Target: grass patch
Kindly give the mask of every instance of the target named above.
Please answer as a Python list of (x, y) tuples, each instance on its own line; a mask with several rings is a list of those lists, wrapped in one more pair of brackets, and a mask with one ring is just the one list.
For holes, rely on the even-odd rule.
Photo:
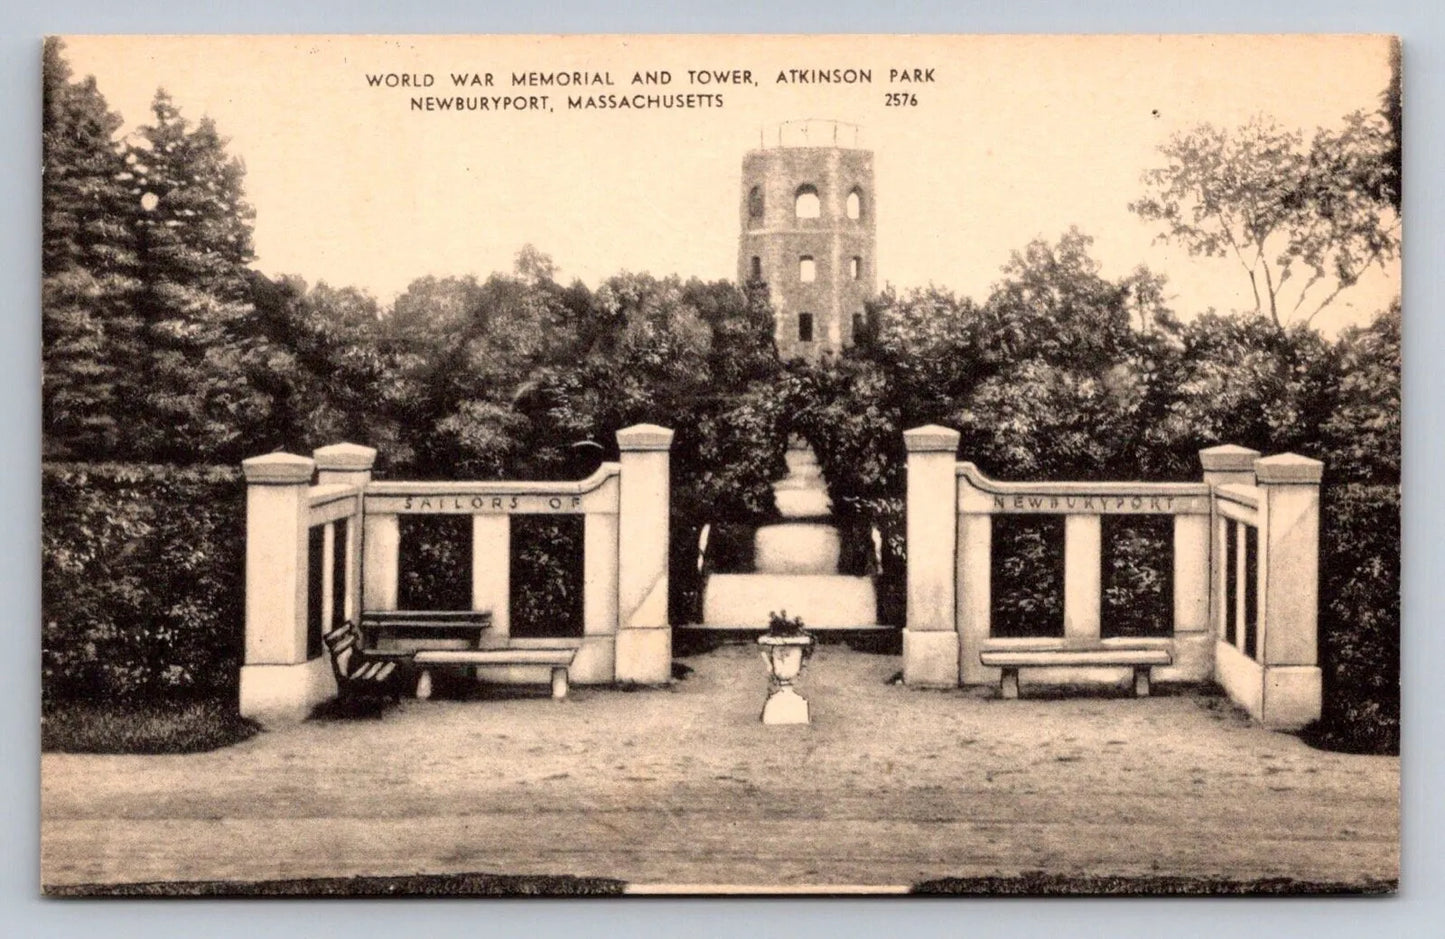
[(255, 722), (240, 716), (234, 702), (216, 699), (119, 703), (69, 700), (45, 703), (41, 720), (41, 745), (44, 752), (117, 754), (166, 754), (203, 752), (235, 744), (256, 734), (261, 729)]
[(1232, 879), (1182, 876), (1106, 876), (1049, 874), (1042, 871), (1028, 871), (1016, 876), (992, 877), (941, 878), (915, 884), (910, 892), (923, 895), (1018, 896), (1142, 895), (1238, 896), (1339, 895), (1388, 895), (1398, 892), (1398, 880), (1369, 880), (1356, 883), (1308, 881), (1289, 878)]
[(624, 882), (615, 879), (548, 875), (498, 875), (482, 873), (299, 879), (250, 882), (228, 881), (162, 882), (123, 884), (90, 884), (43, 887), (45, 895), (55, 897), (398, 897), (487, 896), (609, 896), (622, 894)]

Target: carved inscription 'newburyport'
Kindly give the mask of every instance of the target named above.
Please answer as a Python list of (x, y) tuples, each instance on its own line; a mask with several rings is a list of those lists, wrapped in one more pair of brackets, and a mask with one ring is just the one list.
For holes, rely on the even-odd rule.
[(1151, 496), (1138, 495), (1128, 496), (1115, 496), (1005, 495), (994, 494), (993, 506), (996, 511), (1069, 511), (1111, 513), (1173, 513), (1175, 497), (1171, 495)]

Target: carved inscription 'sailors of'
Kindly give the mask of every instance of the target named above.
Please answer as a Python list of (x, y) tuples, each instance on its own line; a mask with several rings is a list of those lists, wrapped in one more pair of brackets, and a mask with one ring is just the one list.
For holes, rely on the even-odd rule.
[(502, 512), (520, 511), (531, 512), (542, 510), (561, 511), (576, 511), (582, 507), (581, 496), (528, 496), (524, 505), (522, 495), (498, 496), (456, 496), (448, 495), (426, 496), (409, 496), (404, 496), (403, 511), (416, 512)]

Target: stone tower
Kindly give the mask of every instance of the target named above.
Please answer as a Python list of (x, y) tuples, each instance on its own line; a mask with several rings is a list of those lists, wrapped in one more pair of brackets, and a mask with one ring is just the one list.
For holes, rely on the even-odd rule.
[(864, 303), (876, 290), (875, 237), (875, 199), (872, 152), (857, 147), (857, 126), (830, 121), (791, 121), (764, 133), (762, 148), (748, 152), (743, 161), (740, 210), (741, 228), (738, 267), (739, 283), (766, 282), (776, 315), (775, 336), (781, 358), (803, 357), (812, 360), (850, 345), (865, 319)]

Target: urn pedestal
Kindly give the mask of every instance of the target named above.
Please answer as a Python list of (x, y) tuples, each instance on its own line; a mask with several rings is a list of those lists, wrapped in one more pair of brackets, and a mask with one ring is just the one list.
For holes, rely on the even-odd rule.
[(758, 638), (763, 658), (769, 669), (770, 686), (769, 694), (760, 717), (764, 724), (806, 724), (810, 722), (808, 702), (794, 689), (793, 685), (812, 651), (814, 638), (806, 635), (786, 636), (767, 634)]

